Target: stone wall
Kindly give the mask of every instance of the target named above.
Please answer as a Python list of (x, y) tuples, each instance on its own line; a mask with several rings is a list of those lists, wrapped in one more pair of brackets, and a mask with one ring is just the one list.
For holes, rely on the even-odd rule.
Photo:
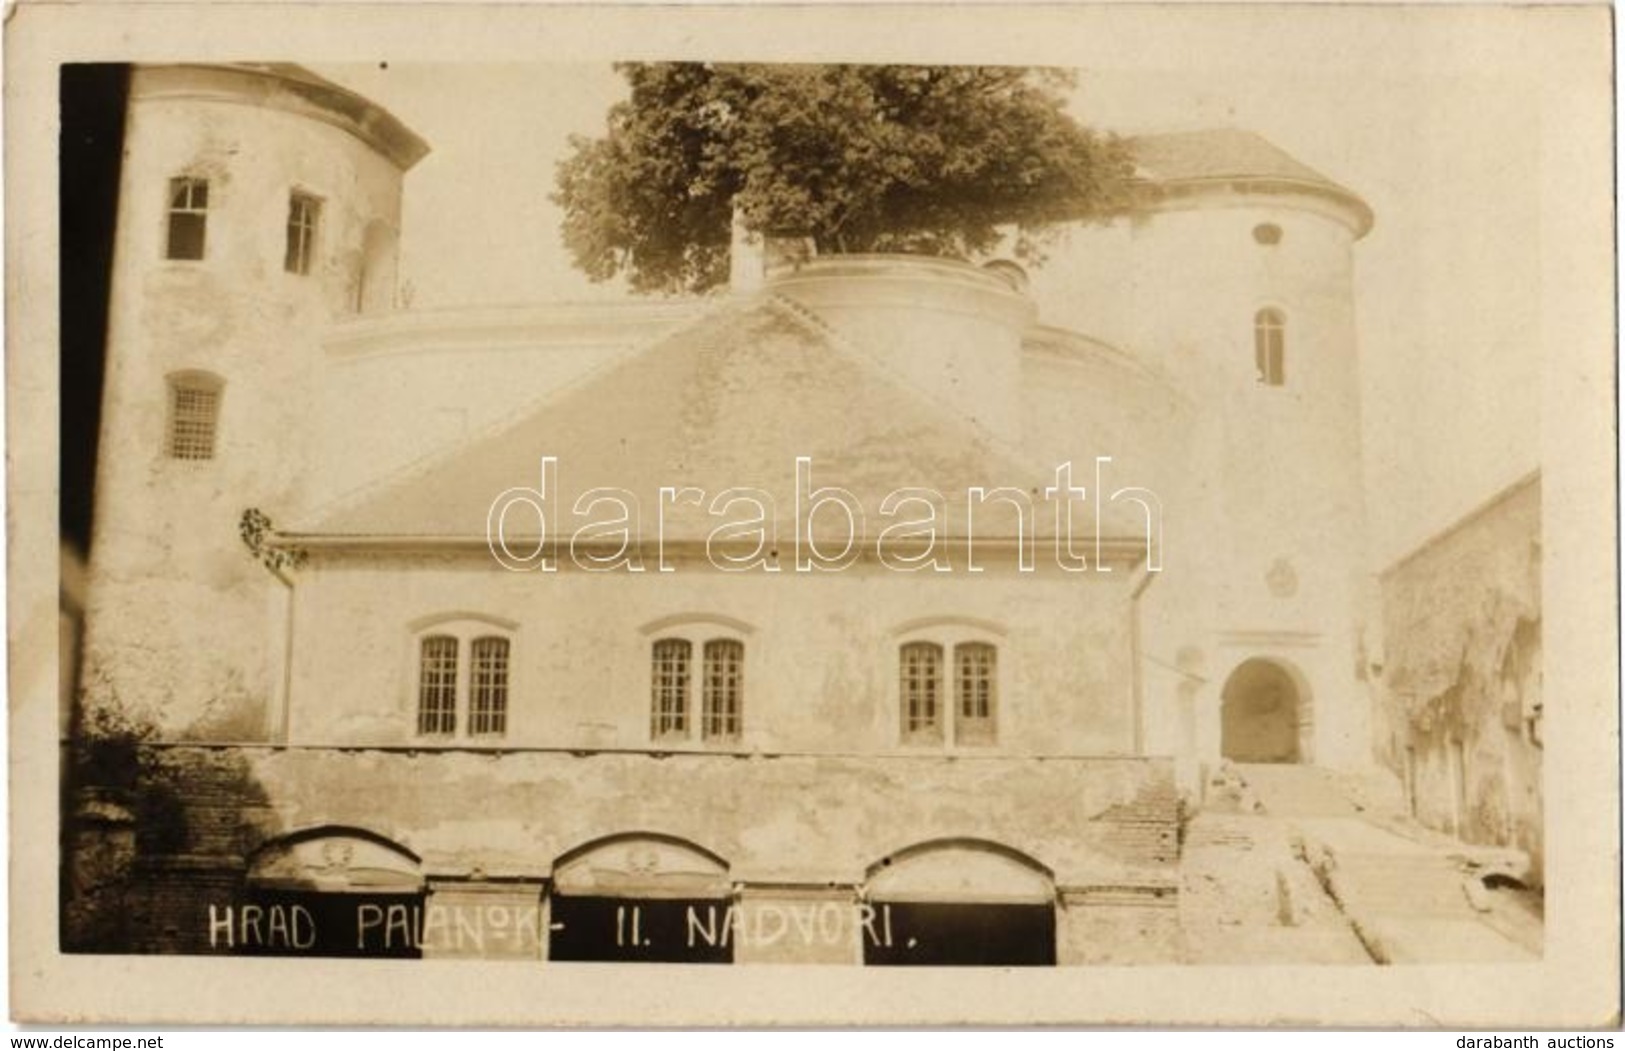
[(1541, 639), (1541, 494), (1538, 474), (1519, 482), (1390, 569), (1381, 580), (1385, 642), (1379, 713), (1381, 758), (1406, 784), (1413, 814), (1424, 823), (1473, 843), (1511, 846), (1529, 854), (1538, 880), (1543, 846)]
[[(82, 686), (92, 703), (141, 712), (174, 733), (210, 738), (262, 739), (281, 654), (268, 641), (277, 629), (281, 588), (244, 550), (238, 534), (242, 513), (255, 506), (280, 519), (302, 507), (315, 447), (322, 355), (319, 333), (354, 310), (367, 227), (399, 227), (402, 169), (344, 112), (300, 102), (314, 88), (273, 72), (201, 67), (141, 67), (132, 78), (107, 336), (107, 356)], [(168, 456), (169, 376), (205, 372), (221, 383), (213, 455), (205, 460)], [(166, 259), (170, 181), (181, 176), (208, 181), (203, 259)], [(296, 191), (322, 200), (317, 238), (307, 274), (284, 271), (290, 194)]]
[[(453, 910), (461, 920), (424, 943), (424, 955), (540, 957), (544, 953), (549, 882), (558, 862), (605, 838), (643, 835), (703, 850), (718, 859), (727, 905), (736, 906), (737, 962), (859, 962), (865, 890), (872, 878), (908, 849), (939, 842), (1019, 858), (1053, 892), (1059, 962), (1172, 962), (1177, 959), (1176, 915), (1179, 805), (1170, 760), (1127, 758), (1022, 760), (833, 756), (751, 757), (526, 751), (503, 753), (163, 745), (144, 747), (133, 860), (127, 860), (126, 925), (92, 948), (166, 952), (234, 951), (220, 933), (227, 908), (241, 911), (256, 851), (285, 837), (318, 829), (356, 830), (388, 841), (418, 860), (428, 907)], [(526, 924), (525, 932), (496, 932), (498, 922)], [(477, 914), (488, 929), (477, 935), (466, 918)], [(529, 923), (543, 932), (532, 942)]]

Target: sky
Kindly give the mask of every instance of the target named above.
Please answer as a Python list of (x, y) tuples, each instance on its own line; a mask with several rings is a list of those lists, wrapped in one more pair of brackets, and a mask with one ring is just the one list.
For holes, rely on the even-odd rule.
[[(1259, 20), (1230, 14), (1199, 24), (1195, 14), (1157, 18), (1112, 11), (1120, 32), (1109, 47), (1086, 35), (1068, 52), (1080, 76), (1072, 111), (1091, 126), (1123, 133), (1229, 126), (1251, 129), (1362, 196), (1376, 212), (1376, 226), (1355, 248), (1368, 514), (1375, 565), (1387, 565), (1540, 464), (1542, 374), (1540, 132), (1552, 94), (1538, 83), (1547, 70), (1531, 58), (1527, 28), (1514, 20), (1453, 18), (1437, 11), (1416, 19), (1343, 7)], [(311, 68), (380, 102), (428, 140), (434, 152), (407, 176), (401, 268), (416, 308), (619, 297), (620, 288), (590, 284), (570, 266), (559, 236), (560, 211), (549, 200), (555, 167), (573, 134), (596, 135), (624, 86), (607, 61), (313, 64)]]

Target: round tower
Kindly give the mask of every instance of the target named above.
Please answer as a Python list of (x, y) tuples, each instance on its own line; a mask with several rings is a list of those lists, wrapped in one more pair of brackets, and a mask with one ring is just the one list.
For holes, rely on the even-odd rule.
[(1358, 632), (1365, 531), (1353, 269), (1353, 246), (1370, 228), (1373, 214), (1357, 196), (1249, 132), (1221, 131), (1137, 139), (1133, 145), (1149, 198), (1149, 213), (1133, 228), (1136, 344), (1154, 354), (1198, 401), (1208, 520), (1201, 544), (1213, 593), (1201, 667), (1208, 684), (1196, 707), (1196, 740), (1204, 758), (1358, 766), (1371, 761)]
[(278, 584), (246, 549), (240, 532), (245, 510), (256, 509), (276, 519), (302, 510), (322, 382), (321, 334), (336, 318), (391, 308), (403, 173), (427, 153), (427, 144), (378, 106), (299, 67), (284, 65), (166, 65), (136, 67), (131, 76), (107, 337), (107, 362), (92, 550), (85, 689), (91, 701), (112, 700), (171, 735), (240, 738), (266, 734), (280, 665)]
[(963, 262), (903, 255), (843, 255), (813, 260), (768, 275), (767, 289), (802, 305), (848, 339), (878, 355), (891, 374), (914, 389), (944, 402), (1002, 439), (1014, 441), (1020, 433), (1020, 398), (1021, 340), (1036, 315), (1032, 302), (995, 274)]
[(1164, 704), (1150, 750), (1190, 753), (1201, 759), (1361, 766), (1371, 759), (1358, 635), (1365, 534), (1353, 269), (1354, 245), (1371, 227), (1373, 215), (1361, 198), (1250, 132), (1221, 130), (1133, 138), (1138, 191), (1133, 212), (1104, 227), (1077, 227), (1033, 280), (1045, 317), (1119, 342), (1186, 391), (1195, 409), (1183, 486), (1167, 505), (1168, 573), (1148, 592), (1146, 653), (1178, 667), (1181, 680)]

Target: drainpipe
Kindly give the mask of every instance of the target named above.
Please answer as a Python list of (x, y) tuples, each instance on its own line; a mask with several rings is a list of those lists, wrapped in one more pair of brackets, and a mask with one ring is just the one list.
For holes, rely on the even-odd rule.
[(290, 738), (293, 657), (293, 641), (295, 622), (295, 591), (292, 579), (278, 567), (267, 566), (268, 571), (283, 585), (286, 605), (281, 673), (278, 688), (278, 702), (280, 709), (274, 734), (277, 743), (287, 744)]
[(1139, 575), (1131, 593), (1131, 649), (1132, 671), (1133, 731), (1133, 748), (1136, 755), (1146, 755), (1145, 692), (1143, 664), (1141, 619), (1142, 611), (1141, 599), (1159, 574), (1149, 569), (1149, 560), (1143, 560), (1140, 565)]
[(296, 595), (292, 580), (280, 571), (276, 571), (275, 575), (284, 584), (287, 604), (285, 627), (281, 693), (281, 724), (278, 731), (279, 742), (285, 745), (289, 743), (291, 735), (292, 679), (294, 655), (294, 642)]

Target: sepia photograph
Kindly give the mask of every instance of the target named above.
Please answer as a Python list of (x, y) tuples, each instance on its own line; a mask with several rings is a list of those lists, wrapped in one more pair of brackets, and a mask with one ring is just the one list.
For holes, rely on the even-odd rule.
[(12, 1018), (16, 1020), (204, 1024), (1610, 1026), (1619, 1025), (1618, 618), (1616, 583), (1612, 13), (1608, 7), (1157, 5), (621, 7), (321, 5), (301, 27), (256, 4), (192, 7), (184, 31), (146, 5), (20, 6), (6, 40)]

